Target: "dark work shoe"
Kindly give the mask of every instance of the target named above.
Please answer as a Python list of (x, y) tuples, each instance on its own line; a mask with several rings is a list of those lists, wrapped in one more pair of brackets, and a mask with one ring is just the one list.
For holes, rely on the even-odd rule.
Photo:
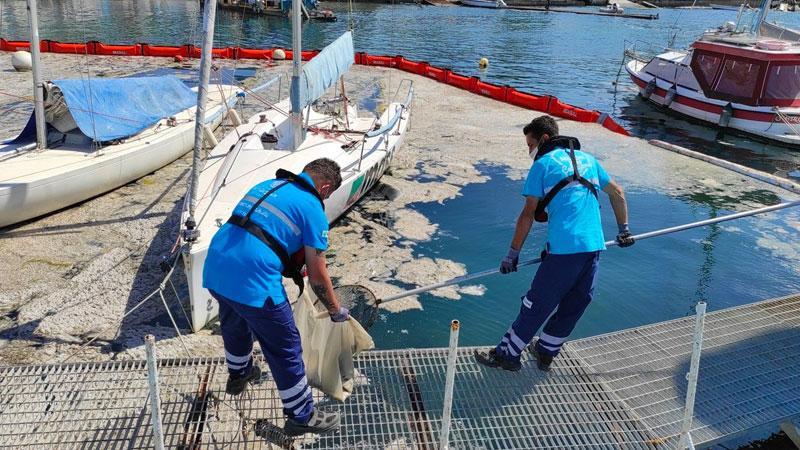
[(519, 360), (513, 360), (500, 357), (496, 354), (496, 349), (489, 350), (475, 350), (474, 355), (476, 361), (481, 364), (490, 367), (498, 367), (510, 371), (519, 371), (521, 368), (521, 364)]
[(236, 396), (242, 393), (250, 382), (259, 379), (261, 376), (261, 369), (255, 364), (253, 364), (248, 374), (242, 376), (236, 377), (229, 376), (226, 385), (226, 393), (230, 395)]
[(531, 345), (530, 348), (531, 353), (536, 357), (537, 362), (537, 366), (540, 370), (545, 371), (550, 371), (550, 366), (552, 362), (554, 357), (551, 355), (544, 354), (537, 351), (535, 345)]
[(302, 424), (291, 418), (287, 418), (284, 428), (284, 432), (289, 436), (299, 436), (307, 433), (320, 434), (325, 434), (337, 430), (340, 426), (340, 418), (338, 413), (326, 412), (315, 409), (308, 423)]

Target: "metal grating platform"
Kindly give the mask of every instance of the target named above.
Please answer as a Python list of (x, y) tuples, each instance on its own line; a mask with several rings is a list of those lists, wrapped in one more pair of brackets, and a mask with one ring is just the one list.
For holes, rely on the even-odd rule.
[[(687, 318), (570, 342), (549, 373), (540, 372), (526, 354), (521, 372), (512, 373), (478, 367), (471, 358), (472, 349), (459, 349), (450, 435), (451, 449), (543, 449), (547, 448), (646, 449), (674, 448), (682, 416), (694, 318)], [(0, 367), (0, 448), (93, 448), (136, 449), (153, 448), (145, 362), (143, 361)], [(800, 414), (800, 296), (791, 296), (708, 314), (692, 434), (695, 444), (713, 443), (753, 427)], [(320, 407), (342, 412), (344, 426), (341, 432), (319, 438), (305, 436), (293, 445), (311, 449), (433, 449), (438, 446), (445, 381), (447, 349), (372, 351), (357, 358), (358, 378), (354, 395), (343, 404), (317, 396)], [(236, 400), (223, 394), (227, 373), (222, 359), (160, 360), (159, 370), (166, 448), (271, 448), (254, 430), (257, 419), (266, 419), (267, 429), (283, 427), (281, 405), (268, 376)]]

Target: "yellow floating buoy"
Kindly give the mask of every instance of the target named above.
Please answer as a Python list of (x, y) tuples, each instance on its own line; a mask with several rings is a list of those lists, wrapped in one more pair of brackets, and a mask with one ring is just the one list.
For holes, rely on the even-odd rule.
[(487, 68), (489, 64), (489, 60), (488, 59), (484, 57), (479, 60), (479, 67), (483, 69)]
[(281, 49), (276, 49), (273, 53), (273, 59), (276, 60), (283, 60), (287, 57), (286, 56), (285, 52)]

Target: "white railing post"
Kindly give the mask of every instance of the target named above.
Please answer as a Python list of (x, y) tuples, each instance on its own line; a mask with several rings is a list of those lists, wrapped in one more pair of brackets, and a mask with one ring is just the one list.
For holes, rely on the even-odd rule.
[(453, 398), (454, 380), (456, 370), (456, 366), (458, 346), (458, 340), (460, 324), (458, 320), (452, 320), (451, 325), (449, 348), (447, 363), (446, 382), (445, 387), (442, 420), (439, 449), (444, 450), (449, 449), (449, 435), (451, 420), (451, 415)]
[(148, 381), (151, 410), (151, 416), (153, 429), (154, 447), (157, 450), (164, 450), (164, 436), (163, 432), (160, 407), (161, 407), (159, 388), (158, 385), (157, 358), (155, 348), (155, 339), (153, 335), (147, 335), (145, 338), (145, 343), (148, 374)]
[(692, 423), (698, 377), (700, 359), (702, 347), (704, 323), (706, 308), (706, 302), (700, 301), (696, 306), (696, 318), (690, 367), (687, 377), (688, 382), (687, 386), (685, 407), (679, 442), (677, 449), (682, 450), (689, 449), (694, 450), (694, 447), (690, 432)]

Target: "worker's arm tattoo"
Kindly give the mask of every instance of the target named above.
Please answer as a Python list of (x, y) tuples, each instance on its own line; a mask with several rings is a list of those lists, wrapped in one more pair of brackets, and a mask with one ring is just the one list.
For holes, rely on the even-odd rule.
[(312, 289), (318, 298), (329, 311), (333, 305), (333, 300), (329, 297), (327, 288), (324, 283), (313, 283), (312, 281), (311, 285)]

